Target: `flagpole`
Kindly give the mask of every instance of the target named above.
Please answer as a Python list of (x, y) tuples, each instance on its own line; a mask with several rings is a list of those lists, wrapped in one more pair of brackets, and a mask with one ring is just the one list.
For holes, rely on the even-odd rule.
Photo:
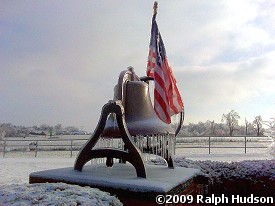
[(155, 0), (153, 8), (154, 10), (153, 16), (154, 15), (158, 14), (157, 13), (158, 6), (158, 2), (156, 1)]

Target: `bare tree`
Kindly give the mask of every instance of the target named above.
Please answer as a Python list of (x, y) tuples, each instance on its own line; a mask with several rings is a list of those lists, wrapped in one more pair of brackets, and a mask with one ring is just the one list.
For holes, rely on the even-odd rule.
[(1, 142), (4, 138), (6, 133), (4, 127), (3, 128), (2, 124), (0, 124), (0, 146), (2, 142)]
[(215, 121), (213, 120), (214, 121), (207, 120), (205, 124), (207, 125), (207, 129), (206, 127), (207, 131), (207, 133), (210, 135), (215, 136), (216, 134)]
[(54, 129), (58, 131), (62, 130), (62, 124), (58, 124), (54, 126)]
[(233, 136), (234, 129), (235, 131), (238, 125), (238, 119), (240, 119), (240, 117), (238, 113), (236, 111), (232, 110), (229, 113), (225, 114), (223, 114), (221, 121), (224, 122), (225, 122), (229, 129), (229, 135), (232, 136)]
[(256, 116), (253, 122), (253, 125), (256, 130), (257, 134), (257, 136), (260, 136), (261, 135), (262, 123), (262, 118), (259, 114), (258, 116)]

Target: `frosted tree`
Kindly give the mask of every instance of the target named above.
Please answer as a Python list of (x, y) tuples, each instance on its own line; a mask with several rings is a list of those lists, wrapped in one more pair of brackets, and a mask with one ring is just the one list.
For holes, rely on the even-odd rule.
[(0, 126), (0, 151), (2, 151), (2, 146), (5, 135), (5, 131), (3, 126), (2, 125), (1, 123)]
[(257, 136), (260, 136), (261, 135), (262, 123), (262, 118), (259, 114), (258, 116), (256, 116), (253, 122), (253, 125), (256, 130)]
[(264, 124), (269, 127), (266, 131), (265, 135), (266, 135), (272, 138), (273, 139), (273, 143), (270, 146), (269, 152), (274, 158), (275, 156), (275, 118), (271, 118), (271, 120), (269, 121), (263, 121), (263, 125)]
[(229, 113), (225, 114), (223, 114), (221, 121), (224, 122), (225, 122), (229, 129), (229, 135), (232, 136), (233, 136), (234, 129), (235, 130), (236, 130), (238, 126), (238, 119), (240, 119), (240, 117), (238, 113), (236, 111), (232, 110)]

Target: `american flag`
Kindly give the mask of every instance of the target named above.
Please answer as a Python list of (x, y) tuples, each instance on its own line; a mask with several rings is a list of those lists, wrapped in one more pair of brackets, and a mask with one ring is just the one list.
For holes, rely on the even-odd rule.
[(154, 78), (155, 85), (154, 92), (154, 108), (156, 113), (161, 120), (167, 124), (171, 123), (171, 116), (179, 113), (183, 110), (184, 106), (182, 101), (181, 96), (177, 87), (175, 79), (170, 66), (169, 66), (163, 41), (160, 34), (156, 21), (156, 13), (154, 13), (152, 20), (151, 37), (150, 42), (148, 59), (147, 68), (147, 76)]

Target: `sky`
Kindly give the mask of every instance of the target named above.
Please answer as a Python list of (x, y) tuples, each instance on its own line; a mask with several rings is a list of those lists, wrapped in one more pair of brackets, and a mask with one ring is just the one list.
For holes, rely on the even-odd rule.
[[(117, 82), (119, 73), (129, 66), (133, 66), (137, 75), (143, 77), (146, 73), (146, 68), (150, 35), (153, 0), (119, 0), (115, 1), (105, 0), (64, 1), (60, 0), (52, 1), (33, 0), (27, 1), (9, 1), (5, 0), (0, 2), (0, 123), (8, 123), (27, 126), (46, 124), (53, 126), (60, 123), (64, 126), (76, 126), (92, 132), (97, 124), (102, 106), (113, 98), (113, 87)], [(275, 116), (275, 12), (275, 2), (271, 0), (244, 0), (240, 1), (218, 0), (205, 1), (193, 0), (175, 0), (171, 1), (159, 0), (157, 22), (165, 45), (169, 63), (174, 73), (185, 107), (185, 124), (209, 120), (221, 123), (222, 115), (234, 109), (241, 117), (238, 124), (244, 124), (244, 118), (251, 122), (260, 114), (265, 121)]]

